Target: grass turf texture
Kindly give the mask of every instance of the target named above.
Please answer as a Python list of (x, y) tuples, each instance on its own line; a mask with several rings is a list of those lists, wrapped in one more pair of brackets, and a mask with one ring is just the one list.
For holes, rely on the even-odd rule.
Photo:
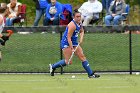
[[(0, 72), (48, 72), (48, 68), (47, 68), (49, 63), (54, 63), (60, 60), (60, 34), (53, 34), (49, 33), (45, 34), (35, 33), (27, 35), (22, 35), (14, 33), (11, 37), (9, 41), (7, 42), (6, 46), (1, 48), (2, 50), (2, 55), (3, 57), (1, 62), (0, 63)], [(114, 70), (129, 70), (129, 35), (118, 33), (91, 33), (89, 34), (85, 34), (84, 41), (82, 45), (85, 54), (89, 62), (92, 69), (95, 70), (101, 70), (105, 71)], [(139, 63), (140, 58), (140, 54), (139, 50), (140, 46), (139, 41), (140, 43), (140, 39), (139, 35), (132, 35), (132, 39), (133, 57), (133, 70), (140, 70), (140, 61)], [(75, 57), (74, 56), (73, 65), (70, 66), (65, 68), (65, 71), (85, 71), (82, 67), (81, 62)]]
[(76, 75), (75, 74), (76, 78), (71, 78), (72, 75), (57, 75), (53, 77), (52, 77), (48, 75), (30, 75), (32, 74), (26, 75), (16, 75), (10, 74), (12, 75), (0, 75), (0, 93), (57, 93), (55, 92), (60, 93), (139, 93), (140, 91), (139, 86), (140, 88), (140, 76), (136, 75), (102, 75), (101, 78), (95, 79), (91, 79), (87, 78), (87, 75)]

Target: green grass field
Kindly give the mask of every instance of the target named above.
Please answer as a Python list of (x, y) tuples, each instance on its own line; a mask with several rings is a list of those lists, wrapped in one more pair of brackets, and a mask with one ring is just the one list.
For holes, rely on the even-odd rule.
[[(3, 57), (1, 62), (0, 63), (0, 72), (48, 72), (48, 68), (47, 68), (49, 63), (54, 63), (60, 60), (60, 34), (53, 34), (49, 33), (45, 34), (36, 33), (25, 35), (23, 35), (15, 33), (10, 39), (7, 43), (6, 46), (1, 48)], [(91, 67), (93, 70), (104, 71), (112, 71), (119, 70), (117, 71), (123, 70), (128, 71), (129, 69), (129, 35), (124, 34), (120, 33), (88, 33), (90, 34), (85, 34), (84, 41), (82, 45), (84, 52), (89, 62)], [(139, 45), (140, 40), (140, 36), (136, 34), (132, 35), (132, 45), (133, 57), (132, 55), (133, 61), (133, 70), (140, 70), (140, 61), (139, 63), (140, 57), (140, 51), (139, 53), (140, 47), (140, 43)], [(66, 66), (65, 71), (71, 71), (69, 72), (78, 71), (85, 71), (82, 67), (81, 62), (75, 56), (73, 60), (73, 65), (71, 65), (68, 69)]]
[(70, 75), (57, 75), (53, 77), (44, 74), (40, 75), (31, 75), (33, 74), (23, 75), (12, 74), (10, 75), (2, 75), (1, 73), (0, 78), (0, 93), (139, 93), (140, 91), (140, 76), (138, 75), (101, 75), (101, 77), (96, 79), (91, 79), (87, 78), (87, 75), (79, 75), (75, 74), (76, 78), (71, 78), (72, 74)]

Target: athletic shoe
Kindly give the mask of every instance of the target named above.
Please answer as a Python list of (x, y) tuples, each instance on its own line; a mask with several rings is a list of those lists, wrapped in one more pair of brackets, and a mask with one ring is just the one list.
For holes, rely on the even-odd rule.
[(2, 44), (0, 45), (5, 46), (5, 42), (7, 41), (4, 41), (0, 43)]
[(9, 36), (3, 36), (1, 37), (3, 40), (3, 42), (1, 42), (1, 45), (5, 46), (6, 41), (9, 40)]
[(99, 78), (101, 76), (93, 73), (91, 76), (87, 76), (90, 78)]
[(53, 69), (51, 73), (51, 76), (54, 76), (54, 73), (55, 69)]
[(51, 76), (54, 76), (54, 73), (55, 69), (52, 69), (52, 64), (49, 64), (49, 69)]
[(9, 36), (2, 36), (1, 38), (5, 41), (9, 40)]
[(4, 46), (5, 45), (5, 41), (1, 39), (0, 40), (0, 44)]
[(4, 40), (2, 39), (0, 39), (0, 43), (4, 42)]
[(51, 75), (53, 69), (52, 68), (52, 64), (49, 64), (49, 69)]

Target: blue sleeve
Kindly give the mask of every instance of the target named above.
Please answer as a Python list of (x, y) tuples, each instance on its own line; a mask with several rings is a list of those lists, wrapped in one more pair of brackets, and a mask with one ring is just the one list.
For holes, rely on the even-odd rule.
[(57, 2), (56, 5), (57, 11), (55, 15), (54, 16), (55, 18), (59, 17), (59, 14), (62, 13), (62, 4)]
[(50, 19), (51, 17), (50, 13), (49, 12), (50, 6), (52, 5), (48, 4), (46, 11), (46, 18)]

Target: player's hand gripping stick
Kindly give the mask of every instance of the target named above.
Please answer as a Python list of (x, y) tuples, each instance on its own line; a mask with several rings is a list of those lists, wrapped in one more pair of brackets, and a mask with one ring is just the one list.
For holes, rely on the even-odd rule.
[(80, 44), (79, 42), (75, 49), (72, 53), (68, 61), (68, 64), (66, 65), (69, 65), (71, 60), (72, 60), (73, 57), (75, 52), (79, 46)]

